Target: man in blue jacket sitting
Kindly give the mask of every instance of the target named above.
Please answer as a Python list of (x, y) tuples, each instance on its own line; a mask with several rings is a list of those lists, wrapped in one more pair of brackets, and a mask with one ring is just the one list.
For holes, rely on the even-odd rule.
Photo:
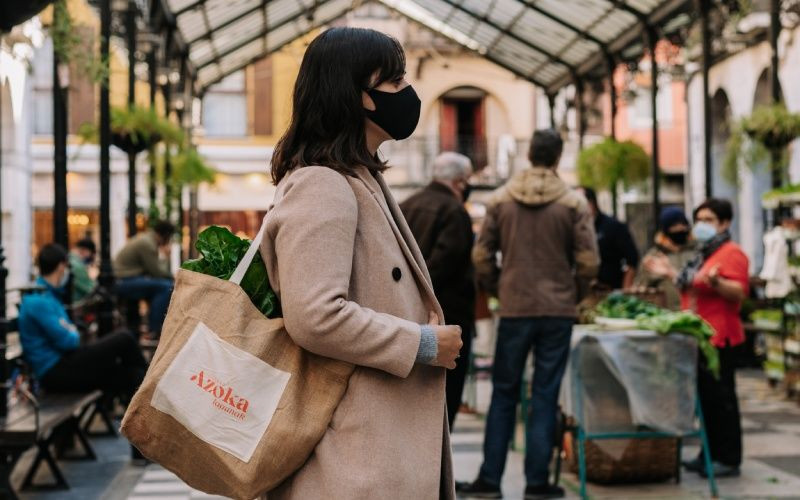
[(58, 244), (49, 244), (42, 248), (37, 258), (40, 275), (36, 283), (45, 288), (42, 292), (25, 296), (22, 300), (19, 313), (19, 333), (25, 359), (44, 388), (52, 392), (86, 392), (100, 388), (108, 395), (131, 396), (141, 383), (147, 367), (136, 339), (128, 332), (109, 333), (91, 344), (81, 345), (79, 333), (67, 314), (62, 301), (66, 293), (65, 286), (69, 278), (68, 253)]

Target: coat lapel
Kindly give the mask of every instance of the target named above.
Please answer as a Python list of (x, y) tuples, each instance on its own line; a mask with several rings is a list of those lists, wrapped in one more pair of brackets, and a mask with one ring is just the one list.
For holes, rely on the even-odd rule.
[[(423, 289), (431, 305), (439, 318), (440, 322), (444, 321), (443, 313), (433, 290), (430, 277), (424, 259), (399, 207), (391, 192), (380, 174), (373, 177), (366, 168), (361, 168), (356, 171), (358, 176), (372, 194), (376, 202), (384, 213), (409, 264), (416, 276), (417, 281)], [(373, 186), (373, 182), (377, 183), (380, 192), (376, 191)]]

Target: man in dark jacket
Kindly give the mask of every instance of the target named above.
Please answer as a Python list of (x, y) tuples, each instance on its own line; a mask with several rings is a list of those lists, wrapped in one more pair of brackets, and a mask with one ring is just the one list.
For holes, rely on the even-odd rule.
[(455, 324), (461, 327), (463, 344), (455, 369), (448, 371), (446, 377), (446, 396), (449, 421), (451, 428), (462, 399), (462, 394), (469, 361), (470, 347), (474, 329), (475, 293), (474, 274), (470, 256), (474, 238), (470, 216), (463, 206), (469, 191), (468, 179), (472, 172), (471, 161), (465, 156), (452, 152), (444, 152), (435, 159), (433, 167), (433, 182), (400, 205), (424, 257), (432, 280), (434, 290), (443, 310), (446, 324)]
[(599, 208), (595, 191), (587, 186), (580, 188), (587, 200), (594, 219), (594, 226), (599, 248), (601, 262), (597, 278), (598, 284), (613, 289), (627, 289), (633, 285), (639, 261), (639, 254), (627, 225), (613, 217), (602, 212)]
[[(578, 281), (588, 281), (595, 276), (599, 263), (592, 216), (585, 198), (568, 187), (555, 173), (564, 143), (553, 129), (537, 131), (533, 136), (529, 156), (533, 167), (519, 172), (494, 194), (473, 253), (479, 285), (500, 300), (500, 320), (492, 378), (493, 388), (484, 441), (484, 460), (477, 479), (472, 483), (459, 485), (459, 492), (467, 497), (501, 498), (500, 484), (504, 470), (509, 441), (513, 435), (523, 373), (529, 353), (534, 351), (534, 370), (531, 397), (531, 413), (527, 419), (525, 473), (527, 482), (525, 500), (562, 497), (565, 493), (560, 487), (549, 484), (548, 467), (552, 456), (559, 389), (567, 361), (578, 299)], [(498, 267), (498, 251), (503, 259)]]

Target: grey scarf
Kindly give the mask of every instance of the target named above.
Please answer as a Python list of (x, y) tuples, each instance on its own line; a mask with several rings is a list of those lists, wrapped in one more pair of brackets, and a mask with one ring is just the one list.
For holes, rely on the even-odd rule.
[(676, 283), (679, 289), (684, 290), (688, 289), (691, 285), (697, 273), (708, 258), (718, 250), (722, 245), (731, 240), (731, 235), (727, 229), (706, 242), (699, 248), (697, 253), (686, 264), (680, 272), (676, 280)]

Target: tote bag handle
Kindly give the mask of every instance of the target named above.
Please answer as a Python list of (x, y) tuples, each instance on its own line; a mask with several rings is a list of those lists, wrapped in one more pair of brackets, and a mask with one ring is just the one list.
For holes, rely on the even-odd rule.
[(259, 248), (265, 232), (266, 230), (267, 221), (266, 215), (256, 236), (252, 241), (247, 251), (237, 266), (230, 278), (229, 281), (238, 285), (240, 285), (242, 280), (254, 258)]

